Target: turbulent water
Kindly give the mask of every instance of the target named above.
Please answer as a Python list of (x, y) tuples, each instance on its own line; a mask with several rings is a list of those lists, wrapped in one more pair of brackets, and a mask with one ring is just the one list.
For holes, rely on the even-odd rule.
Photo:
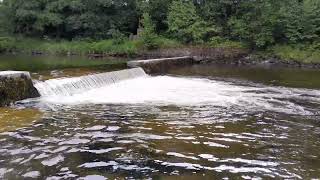
[(54, 95), (61, 96), (69, 96), (80, 93), (85, 93), (89, 90), (106, 86), (111, 85), (124, 80), (135, 79), (133, 78), (143, 77), (147, 76), (142, 68), (135, 68), (133, 69), (110, 72), (98, 74), (89, 75), (80, 77), (70, 78), (64, 78), (54, 79), (48, 80), (44, 82), (37, 82), (35, 85), (42, 97), (43, 96), (50, 96)]
[(38, 99), (29, 100), (21, 103), (17, 108), (37, 108), (43, 113), (40, 119), (27, 127), (0, 134), (0, 177), (10, 179), (29, 177), (44, 179), (90, 179), (119, 178), (138, 179), (153, 178), (168, 179), (184, 178), (189, 179), (240, 178), (245, 179), (258, 178), (299, 179), (320, 178), (320, 127), (319, 120), (320, 90), (269, 86), (250, 82), (212, 80), (206, 77), (199, 78), (175, 76), (149, 76), (145, 75), (113, 83), (99, 83), (99, 85), (81, 86), (81, 92), (76, 88), (65, 88), (80, 81), (73, 78), (46, 81), (46, 86), (37, 86), (43, 96)]

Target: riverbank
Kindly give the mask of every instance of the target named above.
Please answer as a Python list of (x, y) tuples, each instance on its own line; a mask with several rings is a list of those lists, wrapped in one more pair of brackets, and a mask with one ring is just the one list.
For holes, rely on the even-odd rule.
[(301, 68), (305, 68), (320, 69), (320, 52), (319, 45), (315, 44), (297, 44), (293, 45), (276, 45), (269, 48), (263, 51), (256, 51), (252, 52), (245, 57), (239, 60), (239, 64), (248, 65), (248, 64), (255, 65), (261, 65), (270, 67), (275, 66), (290, 67)]
[(157, 37), (153, 42), (155, 46), (152, 50), (146, 47), (143, 41), (139, 40), (112, 40), (90, 41), (69, 41), (41, 40), (26, 38), (22, 38), (0, 37), (0, 53), (32, 55), (59, 56), (81, 56), (88, 57), (93, 59), (102, 58), (149, 59), (156, 58), (165, 58), (185, 56), (195, 57), (197, 61), (218, 63), (223, 64), (251, 65), (268, 66), (282, 66), (312, 68), (320, 69), (320, 51), (317, 44), (309, 45), (302, 44), (290, 45), (276, 45), (264, 50), (251, 50), (246, 44), (237, 42), (229, 41), (215, 42), (192, 45), (181, 44), (180, 42), (162, 37)]
[[(72, 41), (62, 40), (49, 40), (25, 38), (0, 37), (0, 53), (26, 54), (39, 55), (69, 56), (88, 56), (94, 58), (111, 56), (109, 57), (134, 57), (149, 49), (144, 44), (141, 40), (116, 39), (100, 40), (76, 40)], [(182, 47), (182, 44), (170, 39), (158, 37), (154, 40), (155, 48), (153, 49), (171, 48), (175, 47), (177, 48)]]

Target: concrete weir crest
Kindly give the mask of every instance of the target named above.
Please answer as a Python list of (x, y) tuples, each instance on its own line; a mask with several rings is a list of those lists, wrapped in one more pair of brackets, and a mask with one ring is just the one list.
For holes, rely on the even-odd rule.
[(128, 67), (133, 68), (140, 67), (144, 69), (146, 73), (153, 74), (161, 74), (165, 73), (170, 69), (177, 67), (179, 67), (193, 64), (197, 62), (194, 57), (188, 56), (182, 56), (184, 57), (165, 58), (155, 59), (141, 60), (129, 61), (127, 64)]

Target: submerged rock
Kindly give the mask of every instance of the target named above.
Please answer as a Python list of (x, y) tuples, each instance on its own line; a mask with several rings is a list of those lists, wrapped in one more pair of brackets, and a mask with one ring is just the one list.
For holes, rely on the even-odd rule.
[(40, 95), (37, 90), (33, 85), (30, 74), (29, 72), (17, 71), (1, 71), (0, 74), (0, 107), (3, 106), (7, 106), (17, 101), (29, 98), (33, 98), (41, 96)]

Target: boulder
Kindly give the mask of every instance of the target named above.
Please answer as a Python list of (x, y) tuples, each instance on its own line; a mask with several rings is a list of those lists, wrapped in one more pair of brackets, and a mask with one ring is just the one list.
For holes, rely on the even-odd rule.
[(33, 85), (33, 83), (29, 72), (19, 71), (0, 71), (0, 107), (3, 106), (7, 106), (17, 101), (23, 100), (25, 99), (39, 97), (40, 95), (36, 88)]

